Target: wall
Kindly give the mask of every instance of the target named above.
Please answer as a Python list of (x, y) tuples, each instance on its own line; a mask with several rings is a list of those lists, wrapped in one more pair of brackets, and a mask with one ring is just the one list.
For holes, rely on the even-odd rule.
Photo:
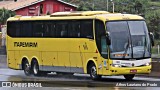
[[(44, 1), (33, 5), (17, 10), (16, 9), (16, 14), (19, 15), (27, 16), (31, 16), (46, 15), (49, 11), (50, 14), (55, 12), (66, 11), (74, 11), (77, 9), (75, 7), (62, 3), (55, 0), (56, 1), (50, 0), (46, 0)], [(40, 6), (43, 5), (43, 10), (42, 8), (43, 13), (41, 15), (40, 12)]]

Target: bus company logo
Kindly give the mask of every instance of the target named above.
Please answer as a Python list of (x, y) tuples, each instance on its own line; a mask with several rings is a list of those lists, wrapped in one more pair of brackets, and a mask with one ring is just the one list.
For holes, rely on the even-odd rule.
[(11, 87), (11, 82), (2, 82), (2, 87)]
[(132, 62), (132, 67), (135, 66), (134, 62), (133, 64)]
[(14, 42), (14, 47), (38, 47), (38, 43), (36, 42)]

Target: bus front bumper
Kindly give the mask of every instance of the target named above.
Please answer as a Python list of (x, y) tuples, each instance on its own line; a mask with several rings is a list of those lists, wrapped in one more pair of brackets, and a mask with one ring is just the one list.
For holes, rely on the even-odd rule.
[(149, 74), (151, 71), (151, 64), (150, 66), (136, 67), (113, 67), (109, 70), (109, 74), (112, 75), (119, 75), (132, 74)]

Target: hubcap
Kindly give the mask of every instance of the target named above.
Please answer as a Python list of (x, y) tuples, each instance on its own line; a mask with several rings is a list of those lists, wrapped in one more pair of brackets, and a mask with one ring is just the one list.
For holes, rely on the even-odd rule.
[(26, 63), (25, 66), (25, 73), (28, 74), (29, 74), (30, 68), (28, 63)]
[(93, 78), (95, 78), (97, 74), (96, 69), (96, 67), (94, 65), (91, 69), (91, 74)]
[(33, 68), (34, 74), (37, 74), (38, 72), (38, 67), (35, 63)]

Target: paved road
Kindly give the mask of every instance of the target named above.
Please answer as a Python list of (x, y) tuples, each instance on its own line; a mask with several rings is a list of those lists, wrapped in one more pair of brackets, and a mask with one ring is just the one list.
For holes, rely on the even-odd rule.
[[(33, 76), (25, 76), (23, 71), (19, 70), (13, 70), (6, 67), (6, 62), (7, 61), (1, 60), (6, 58), (6, 56), (0, 56), (0, 82), (3, 81), (17, 81), (21, 83), (28, 82), (26, 83), (34, 82), (41, 83), (43, 87), (44, 88), (24, 88), (22, 89), (29, 90), (27, 89), (42, 90), (46, 90), (50, 89), (61, 90), (98, 90), (102, 89), (103, 90), (159, 90), (160, 88), (160, 87), (130, 87), (122, 86), (124, 87), (119, 86), (115, 86), (121, 84), (123, 85), (128, 83), (129, 84), (139, 84), (145, 83), (145, 84), (149, 83), (150, 84), (155, 84), (153, 83), (160, 85), (160, 78), (139, 77), (135, 77), (133, 81), (127, 81), (122, 77), (124, 76), (104, 76), (102, 80), (98, 81), (92, 81), (89, 76), (90, 75), (84, 74), (64, 75), (58, 75), (55, 73), (51, 73), (46, 76), (37, 77)], [(21, 88), (15, 88), (11, 87), (13, 88), (0, 88), (0, 90), (21, 90)]]
[[(135, 87), (137, 88), (133, 87), (116, 87), (116, 84), (123, 83), (121, 84), (132, 83), (151, 83), (157, 83), (159, 86), (160, 82), (159, 83), (160, 79), (156, 78), (151, 78), (139, 77), (135, 77), (133, 81), (127, 81), (121, 76), (104, 76), (102, 80), (98, 81), (93, 81), (88, 77), (90, 76), (86, 74), (82, 74), (66, 75), (58, 75), (55, 73), (48, 74), (47, 76), (36, 77), (34, 76), (25, 76), (23, 72), (24, 71), (19, 70), (15, 70), (4, 68), (6, 69), (2, 69), (1, 67), (0, 72), (0, 81), (17, 81), (24, 82), (31, 81), (38, 82), (42, 83), (42, 86), (45, 87), (52, 87), (54, 89), (65, 89), (63, 90), (70, 89), (74, 89), (81, 90), (93, 88), (94, 89), (103, 89), (108, 88), (109, 90), (152, 90), (159, 90), (159, 88), (157, 87)], [(36, 89), (38, 89), (37, 87)]]
[(6, 59), (6, 55), (0, 55), (0, 68), (6, 68), (7, 67), (6, 63), (7, 63)]

